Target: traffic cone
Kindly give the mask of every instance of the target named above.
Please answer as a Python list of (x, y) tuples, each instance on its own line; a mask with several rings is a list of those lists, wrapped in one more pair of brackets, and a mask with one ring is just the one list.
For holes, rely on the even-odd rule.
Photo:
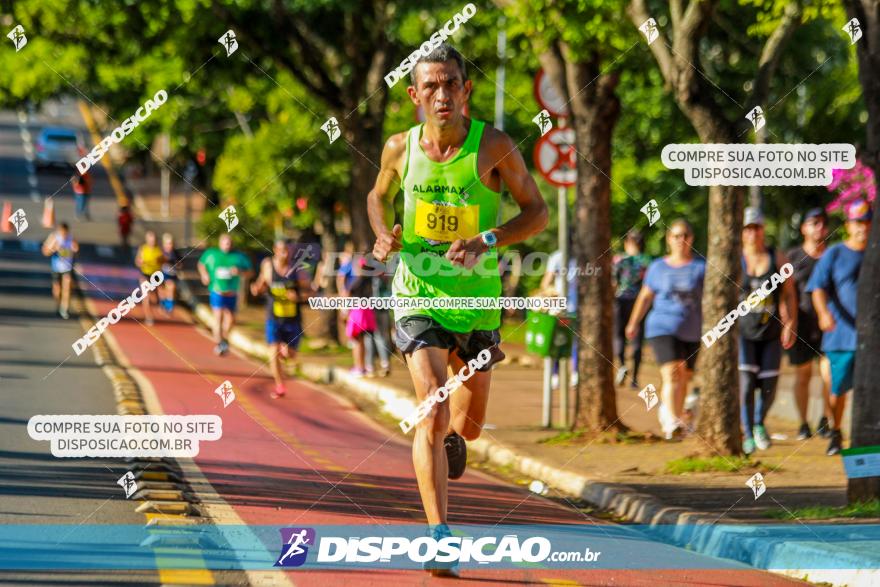
[(44, 200), (44, 207), (42, 219), (42, 226), (45, 228), (53, 228), (55, 225), (54, 200), (51, 197)]
[(5, 201), (3, 205), (2, 212), (0, 215), (0, 232), (11, 232), (12, 230), (10, 219), (12, 213), (10, 201)]

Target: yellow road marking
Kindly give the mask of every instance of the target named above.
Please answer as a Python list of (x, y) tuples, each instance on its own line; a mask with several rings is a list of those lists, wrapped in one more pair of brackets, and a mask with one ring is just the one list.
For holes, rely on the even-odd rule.
[[(129, 203), (120, 180), (117, 175), (115, 168), (109, 160), (109, 152), (101, 158), (101, 162), (107, 172), (111, 186), (114, 191), (119, 206), (128, 205)], [(79, 100), (78, 105), (83, 118), (95, 145), (99, 144), (102, 138), (98, 133), (98, 129), (93, 116), (87, 104), (83, 101)]]

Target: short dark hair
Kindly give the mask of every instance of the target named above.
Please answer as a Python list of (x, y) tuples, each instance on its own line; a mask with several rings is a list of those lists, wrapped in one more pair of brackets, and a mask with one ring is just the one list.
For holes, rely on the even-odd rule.
[(462, 76), (462, 83), (468, 80), (464, 57), (453, 47), (447, 43), (442, 43), (426, 56), (422, 55), (415, 64), (410, 72), (411, 86), (417, 86), (416, 71), (418, 64), (423, 63), (442, 63), (452, 60), (457, 64)]
[(67, 222), (60, 222), (59, 224), (59, 228), (65, 230), (69, 230), (69, 226)]

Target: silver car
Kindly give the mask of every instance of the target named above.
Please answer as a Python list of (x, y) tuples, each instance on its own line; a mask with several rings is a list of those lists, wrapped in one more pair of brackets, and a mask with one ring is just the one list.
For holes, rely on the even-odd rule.
[(77, 160), (82, 157), (85, 152), (85, 147), (77, 132), (72, 129), (61, 127), (45, 127), (40, 131), (36, 143), (36, 164), (38, 168), (59, 165), (65, 167), (73, 167)]

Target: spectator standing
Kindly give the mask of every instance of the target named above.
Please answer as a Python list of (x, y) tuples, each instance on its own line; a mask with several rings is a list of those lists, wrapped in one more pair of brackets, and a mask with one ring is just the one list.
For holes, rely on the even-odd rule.
[[(379, 373), (381, 377), (389, 377), (391, 370), (390, 359), (392, 355), (391, 326), (392, 328), (391, 311), (387, 309), (373, 309), (375, 320), (375, 331), (366, 333), (364, 338), (366, 358), (365, 362), (366, 376), (372, 376), (374, 372), (374, 361), (377, 354), (380, 368)], [(384, 271), (385, 265), (381, 265), (382, 273), (369, 277), (371, 288), (371, 297), (378, 298), (391, 298), (391, 277)]]
[(86, 171), (84, 174), (74, 173), (71, 179), (75, 198), (75, 213), (77, 221), (84, 218), (88, 221), (92, 221), (89, 210), (89, 203), (93, 184), (93, 180), (90, 172)]

